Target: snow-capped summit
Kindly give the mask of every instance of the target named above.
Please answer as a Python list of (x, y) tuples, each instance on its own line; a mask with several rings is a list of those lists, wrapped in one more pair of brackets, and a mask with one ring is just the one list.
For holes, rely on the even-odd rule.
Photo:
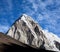
[(8, 35), (19, 41), (28, 45), (34, 48), (44, 49), (48, 50), (57, 51), (59, 52), (60, 50), (60, 40), (59, 42), (60, 39), (60, 38), (59, 38), (54, 34), (46, 31), (41, 28), (36, 21), (35, 21), (29, 16), (25, 14), (23, 14), (21, 18), (14, 23), (14, 24), (9, 30), (7, 34)]
[(23, 14), (20, 20), (27, 20), (28, 19), (30, 21), (34, 21), (36, 24), (37, 22), (33, 20), (34, 19), (29, 16), (25, 14)]

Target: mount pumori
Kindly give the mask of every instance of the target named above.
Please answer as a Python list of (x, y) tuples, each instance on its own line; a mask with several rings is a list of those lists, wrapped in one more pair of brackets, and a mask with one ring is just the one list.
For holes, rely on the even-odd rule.
[(24, 14), (16, 21), (15, 22), (12, 26), (7, 33), (8, 36), (10, 36), (15, 39), (19, 41), (32, 47), (38, 49), (44, 49), (49, 50), (56, 51), (60, 52), (60, 38), (56, 36), (56, 35), (52, 33), (42, 29), (36, 21), (35, 21), (29, 16), (25, 14)]

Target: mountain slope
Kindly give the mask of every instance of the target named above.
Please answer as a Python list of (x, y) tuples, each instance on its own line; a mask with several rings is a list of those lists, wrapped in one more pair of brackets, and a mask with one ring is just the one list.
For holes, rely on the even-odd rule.
[(59, 52), (60, 48), (60, 40), (59, 42), (60, 39), (60, 38), (59, 38), (55, 35), (51, 33), (46, 32), (43, 30), (42, 29), (38, 24), (38, 23), (34, 21), (31, 17), (26, 15), (27, 14), (23, 14), (21, 18), (15, 22), (8, 32), (7, 35), (8, 35), (15, 39), (20, 41), (21, 42), (22, 42), (34, 48), (44, 49), (49, 50), (58, 51)]
[(5, 35), (6, 34), (0, 33), (0, 52), (30, 52), (28, 51), (33, 52), (46, 52), (44, 51), (48, 52), (52, 52), (54, 51), (50, 51), (43, 49), (38, 50), (31, 47), (18, 41), (10, 37)]

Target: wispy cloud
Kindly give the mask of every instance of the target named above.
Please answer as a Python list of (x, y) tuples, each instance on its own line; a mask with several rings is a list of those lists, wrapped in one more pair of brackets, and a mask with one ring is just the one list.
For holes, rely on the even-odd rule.
[[(33, 1), (31, 0), (28, 1), (32, 3), (32, 6), (34, 9), (33, 13), (34, 11), (34, 15), (38, 15), (37, 16), (35, 20), (38, 21), (39, 24), (43, 26), (41, 27), (44, 27), (44, 29), (47, 29), (52, 32), (58, 35), (60, 35), (60, 27), (59, 29), (60, 23), (57, 22), (60, 22), (60, 21), (58, 21), (60, 18), (60, 11), (59, 13), (60, 9), (59, 5), (60, 6), (59, 0), (58, 1), (56, 0), (36, 0), (38, 1), (34, 0)], [(57, 31), (56, 29), (57, 27)], [(33, 16), (33, 15), (32, 14), (32, 16)], [(34, 17), (35, 17), (36, 16), (34, 16)]]
[[(6, 1), (4, 1), (2, 0), (2, 2), (0, 2), (1, 5), (3, 6), (0, 6), (0, 24), (2, 24), (3, 26), (2, 26), (2, 29), (3, 29), (3, 27), (4, 25), (6, 25), (6, 24), (2, 23), (4, 21), (2, 20), (3, 17), (5, 19), (5, 23), (7, 23), (8, 26), (10, 26), (8, 25), (8, 22), (10, 25), (14, 22), (14, 20), (18, 18), (18, 16), (20, 16), (20, 14), (26, 13), (27, 15), (29, 15), (34, 18), (35, 21), (36, 20), (43, 27), (43, 29), (48, 29), (50, 31), (54, 33), (60, 35), (60, 27), (59, 26), (60, 26), (60, 0), (15, 0), (13, 1), (13, 0), (6, 0)], [(2, 4), (2, 3), (4, 3)], [(11, 20), (10, 20), (11, 19)], [(4, 25), (3, 25), (4, 24)], [(2, 30), (1, 31), (2, 31)]]
[(0, 32), (2, 32), (6, 33), (8, 31), (9, 27), (7, 24), (7, 26), (5, 25), (0, 25)]
[(13, 6), (12, 8), (13, 4), (12, 6), (12, 0), (8, 0), (4, 1), (5, 0), (0, 0), (0, 32), (6, 33), (9, 28), (9, 26), (12, 20), (12, 23), (14, 19), (13, 18), (12, 12)]

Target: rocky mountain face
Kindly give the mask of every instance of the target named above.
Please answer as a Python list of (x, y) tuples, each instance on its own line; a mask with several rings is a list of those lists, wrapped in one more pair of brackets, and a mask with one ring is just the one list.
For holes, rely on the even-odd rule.
[(17, 20), (12, 26), (7, 33), (7, 35), (19, 41), (32, 47), (38, 49), (44, 49), (48, 50), (57, 51), (59, 52), (60, 50), (60, 38), (59, 38), (54, 34), (46, 31), (41, 28), (36, 21), (35, 21), (29, 16), (25, 14), (24, 14), (20, 17), (21, 18)]

